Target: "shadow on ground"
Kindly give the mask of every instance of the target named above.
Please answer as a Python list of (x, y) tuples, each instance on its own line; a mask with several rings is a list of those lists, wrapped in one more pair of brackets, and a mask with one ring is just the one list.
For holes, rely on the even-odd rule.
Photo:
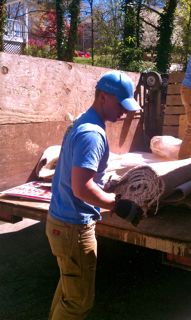
[[(118, 242), (111, 240), (98, 238), (98, 261), (96, 287), (96, 296), (95, 307), (87, 320), (191, 320), (191, 272), (175, 269), (168, 266), (161, 265), (159, 253)], [(19, 231), (0, 235), (0, 252), (1, 256), (0, 273), (0, 320), (47, 320), (52, 297), (58, 280), (58, 271), (56, 261), (52, 255), (44, 232), (44, 225), (39, 223)]]

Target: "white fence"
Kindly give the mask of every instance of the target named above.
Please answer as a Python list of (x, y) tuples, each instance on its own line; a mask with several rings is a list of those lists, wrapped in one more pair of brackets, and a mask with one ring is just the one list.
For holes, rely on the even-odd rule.
[(9, 19), (7, 19), (6, 23), (4, 37), (2, 38), (6, 41), (12, 41), (21, 42), (21, 43), (25, 42), (26, 37), (25, 34), (25, 30), (26, 30), (23, 22), (19, 20)]

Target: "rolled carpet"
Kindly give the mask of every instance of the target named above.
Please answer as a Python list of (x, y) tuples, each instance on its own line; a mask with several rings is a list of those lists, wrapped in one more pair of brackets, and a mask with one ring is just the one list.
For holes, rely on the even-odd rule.
[(155, 206), (155, 212), (157, 212), (160, 198), (164, 194), (165, 186), (163, 180), (158, 175), (151, 167), (144, 165), (146, 166), (139, 166), (129, 170), (126, 174), (122, 176), (120, 180), (114, 186), (113, 193), (120, 194), (122, 199), (128, 199), (133, 201), (139, 205), (143, 209), (145, 217), (149, 209)]
[(157, 163), (152, 163), (148, 165), (143, 165), (137, 166), (132, 169), (127, 168), (127, 172), (121, 177), (115, 181), (111, 181), (112, 191), (117, 194), (120, 194), (122, 199), (129, 199), (133, 201), (139, 205), (143, 209), (145, 217), (151, 208), (156, 214), (160, 203), (166, 198), (173, 193), (176, 187), (186, 182), (191, 180), (191, 158), (188, 159), (175, 161), (168, 161)]

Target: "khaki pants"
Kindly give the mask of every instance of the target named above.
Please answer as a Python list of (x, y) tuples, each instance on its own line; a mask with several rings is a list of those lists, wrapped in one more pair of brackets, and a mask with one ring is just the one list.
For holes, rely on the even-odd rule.
[(189, 158), (191, 155), (191, 88), (181, 86), (180, 90), (182, 102), (184, 106), (187, 119), (187, 127), (183, 139), (182, 143), (180, 147), (178, 158), (181, 159)]
[(97, 242), (95, 236), (95, 223), (88, 225), (76, 225), (67, 223), (63, 223), (55, 219), (48, 215), (46, 226), (46, 233), (48, 237), (52, 252), (57, 258), (58, 265), (60, 270), (60, 278), (52, 303), (49, 320), (84, 320), (94, 304), (95, 287), (95, 279), (97, 255)]

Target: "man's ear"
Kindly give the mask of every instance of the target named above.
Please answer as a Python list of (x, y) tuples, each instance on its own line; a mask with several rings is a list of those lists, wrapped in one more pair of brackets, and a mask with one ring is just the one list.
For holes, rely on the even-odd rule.
[(100, 93), (100, 101), (104, 104), (106, 100), (106, 93), (102, 91)]

